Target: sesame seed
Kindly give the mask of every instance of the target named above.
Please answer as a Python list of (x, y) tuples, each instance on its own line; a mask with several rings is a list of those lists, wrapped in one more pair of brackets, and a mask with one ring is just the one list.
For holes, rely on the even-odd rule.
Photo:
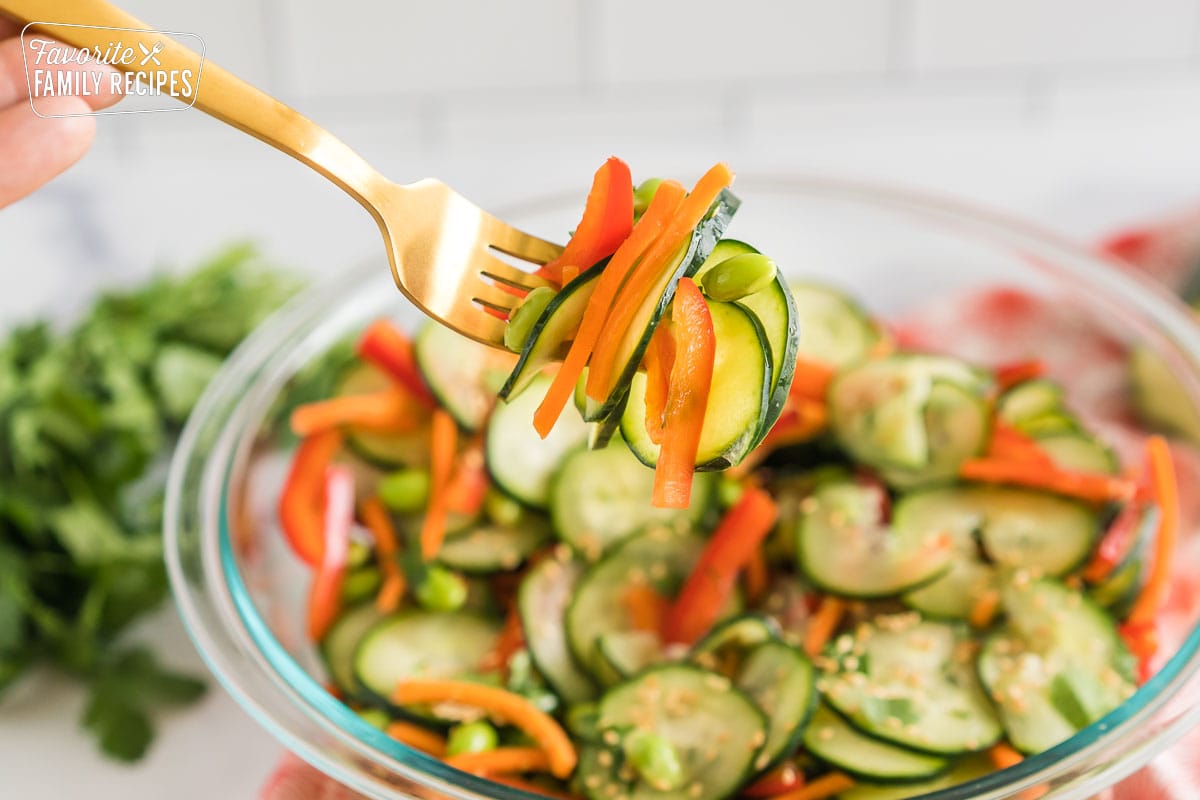
[(702, 796), (703, 792), (702, 784), (698, 782), (695, 782), (690, 785), (687, 791), (689, 797), (698, 798)]
[(706, 676), (705, 681), (706, 686), (716, 691), (728, 691), (730, 687), (730, 681), (726, 678), (719, 675), (713, 674)]
[(765, 733), (761, 730), (757, 730), (751, 738), (750, 743), (752, 748), (756, 749), (760, 747), (765, 743), (766, 739)]
[(897, 717), (893, 716), (889, 716), (884, 719), (885, 726), (892, 729), (901, 729), (903, 726), (903, 722)]
[(588, 776), (584, 779), (584, 783), (587, 788), (594, 789), (598, 788), (602, 781), (602, 777), (598, 774), (593, 774)]
[(835, 735), (835, 730), (829, 726), (824, 726), (817, 731), (817, 736), (820, 741), (829, 741), (833, 739)]
[(755, 765), (755, 769), (760, 771), (766, 768), (770, 762), (770, 758), (767, 753), (763, 753), (756, 758)]
[(615, 730), (608, 730), (603, 733), (602, 738), (605, 743), (614, 746), (618, 745), (620, 742), (620, 736)]
[(611, 767), (614, 762), (613, 754), (607, 750), (601, 750), (597, 757), (597, 761), (601, 766), (606, 768)]

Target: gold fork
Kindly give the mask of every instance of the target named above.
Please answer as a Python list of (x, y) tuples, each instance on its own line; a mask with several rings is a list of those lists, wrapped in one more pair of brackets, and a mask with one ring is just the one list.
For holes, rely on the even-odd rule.
[[(389, 182), (348, 146), (290, 107), (207, 61), (200, 67), (201, 57), (175, 40), (150, 30), (146, 24), (103, 0), (0, 0), (0, 11), (23, 23), (48, 23), (32, 29), (84, 50), (99, 47), (102, 52), (118, 39), (126, 46), (156, 53), (152, 70), (200, 70), (194, 84), (195, 107), (289, 154), (337, 184), (370, 212), (382, 232), (395, 282), (400, 291), (428, 315), (468, 337), (502, 348), (505, 315), (519, 302), (521, 294), (547, 282), (501, 258), (500, 253), (537, 266), (559, 256), (562, 247), (523, 232), (480, 209), (440, 181), (429, 179), (406, 185)], [(130, 72), (145, 69), (136, 57), (120, 69)]]

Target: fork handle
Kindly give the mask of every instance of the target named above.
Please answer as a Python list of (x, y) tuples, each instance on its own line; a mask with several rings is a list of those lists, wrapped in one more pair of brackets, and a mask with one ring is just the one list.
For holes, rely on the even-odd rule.
[[(196, 108), (259, 139), (308, 165), (335, 183), (365, 206), (378, 220), (379, 216), (372, 198), (384, 180), (364, 159), (331, 134), (293, 109), (205, 59), (194, 89)], [(109, 31), (88, 27), (63, 27), (57, 24), (46, 32), (64, 43), (83, 49), (100, 47), (102, 51), (118, 38), (128, 46), (143, 45), (149, 50), (161, 41), (163, 48), (158, 56), (164, 70), (198, 68), (200, 56), (172, 38), (150, 31), (145, 23), (104, 0), (0, 0), (0, 11), (23, 23), (53, 23), (126, 29), (118, 31)], [(131, 65), (115, 67), (128, 72), (138, 70), (138, 58)]]

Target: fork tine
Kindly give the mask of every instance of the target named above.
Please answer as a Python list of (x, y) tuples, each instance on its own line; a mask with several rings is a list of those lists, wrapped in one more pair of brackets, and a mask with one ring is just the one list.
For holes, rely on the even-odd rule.
[(471, 291), (471, 300), (476, 303), (508, 314), (520, 302), (521, 298), (514, 295), (495, 285), (489, 285), (481, 281), (474, 286)]
[(563, 247), (531, 235), (509, 225), (493, 217), (486, 233), (489, 245), (496, 250), (522, 260), (541, 265), (553, 260), (561, 254)]
[(494, 255), (489, 254), (480, 261), (480, 274), (497, 282), (526, 291), (542, 286), (551, 285), (546, 280), (509, 264)]

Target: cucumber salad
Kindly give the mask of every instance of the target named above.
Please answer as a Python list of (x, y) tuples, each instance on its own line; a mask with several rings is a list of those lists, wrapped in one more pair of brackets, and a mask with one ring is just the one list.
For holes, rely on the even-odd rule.
[(1179, 518), (1171, 459), (1162, 439), (1148, 438), (1144, 462), (1124, 464), (1085, 425), (1037, 361), (987, 366), (897, 347), (885, 324), (834, 286), (786, 278), (765, 253), (725, 234), (739, 205), (721, 164), (689, 191), (671, 180), (633, 184), (625, 164), (612, 158), (597, 173), (583, 215), (561, 258), (540, 269), (547, 286), (530, 291), (509, 319), (505, 353), (429, 322), (410, 335), (383, 319), (363, 331), (331, 397), (296, 407), (290, 425), (300, 438), (279, 503), (280, 525), (295, 554), (313, 568), (307, 624), (327, 667), (330, 692), (400, 742), (460, 770), (543, 796), (593, 800), (852, 799), (907, 798), (968, 781), (1054, 747), (1119, 707), (1148, 678)]

